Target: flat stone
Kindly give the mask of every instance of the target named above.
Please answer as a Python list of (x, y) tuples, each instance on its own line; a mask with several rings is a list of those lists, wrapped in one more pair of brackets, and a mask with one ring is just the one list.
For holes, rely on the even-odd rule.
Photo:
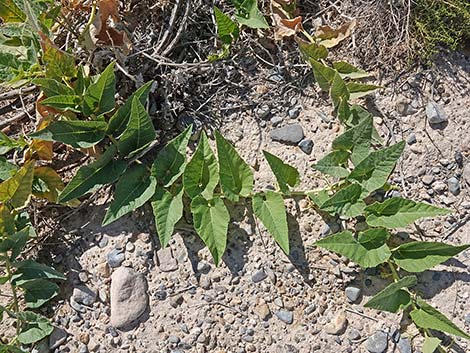
[(347, 297), (350, 302), (354, 302), (358, 300), (361, 294), (361, 289), (356, 287), (350, 286), (348, 286), (345, 290), (346, 297)]
[(50, 350), (54, 350), (60, 346), (64, 343), (68, 335), (66, 331), (63, 329), (55, 326), (49, 338), (49, 348)]
[(293, 313), (289, 311), (285, 310), (280, 310), (275, 312), (276, 317), (280, 320), (284, 322), (284, 323), (291, 324), (293, 323)]
[(293, 125), (288, 125), (280, 128), (274, 129), (270, 134), (272, 140), (275, 141), (288, 144), (298, 144), (304, 137), (304, 133), (302, 127), (298, 124), (291, 124)]
[(448, 121), (448, 118), (442, 107), (438, 104), (432, 101), (429, 101), (426, 107), (426, 113), (428, 120), (430, 124), (440, 124)]
[(424, 175), (422, 178), (422, 180), (423, 184), (428, 185), (428, 186), (432, 184), (434, 181), (434, 176), (432, 175)]
[(160, 249), (157, 253), (157, 255), (159, 263), (159, 267), (161, 271), (166, 272), (171, 272), (177, 270), (178, 267), (176, 259), (173, 257), (172, 253), (171, 248), (167, 247), (166, 248)]
[(460, 184), (459, 179), (456, 178), (456, 177), (452, 177), (448, 179), (448, 186), (449, 192), (456, 196), (460, 193)]
[(133, 269), (125, 267), (120, 267), (111, 275), (111, 289), (110, 293), (111, 311), (110, 324), (118, 329), (129, 325), (140, 317), (145, 311), (148, 305), (147, 284), (143, 275), (134, 271)]
[(397, 345), (398, 349), (400, 353), (412, 353), (412, 348), (410, 340), (407, 338), (401, 337), (398, 342)]
[(263, 271), (265, 270), (257, 270), (252, 276), (252, 280), (254, 283), (258, 283), (266, 279), (267, 278), (267, 274)]
[(107, 255), (106, 257), (108, 265), (112, 268), (116, 268), (120, 266), (125, 259), (125, 254), (123, 250), (121, 249), (112, 249)]
[(85, 286), (78, 286), (73, 289), (72, 297), (75, 302), (81, 304), (88, 306), (91, 306), (95, 301), (97, 296), (95, 292), (89, 288)]
[(327, 334), (334, 335), (339, 335), (343, 333), (346, 329), (348, 321), (347, 320), (344, 312), (339, 312), (333, 319), (331, 322), (325, 325), (324, 329)]
[(313, 140), (309, 139), (303, 139), (298, 145), (301, 150), (308, 155), (309, 155), (312, 153), (314, 144)]
[(283, 119), (281, 118), (283, 117), (275, 116), (270, 119), (271, 124), (275, 127), (281, 123)]
[(381, 331), (377, 331), (377, 332), (366, 340), (365, 344), (365, 348), (371, 353), (382, 353), (386, 351), (388, 346), (388, 336), (385, 332)]

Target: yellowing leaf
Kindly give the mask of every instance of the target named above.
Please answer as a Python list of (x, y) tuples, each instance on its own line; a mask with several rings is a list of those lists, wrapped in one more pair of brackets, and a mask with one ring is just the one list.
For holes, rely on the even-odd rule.
[(21, 10), (15, 3), (13, 0), (2, 0), (0, 3), (0, 17), (3, 21), (4, 22), (23, 22), (26, 20), (26, 16)]
[(57, 202), (58, 195), (60, 191), (64, 189), (64, 184), (61, 178), (52, 168), (43, 166), (35, 168), (34, 173), (34, 177), (40, 180), (46, 186), (46, 190), (33, 191), (33, 195), (39, 198), (44, 198), (52, 202)]
[(32, 184), (34, 171), (34, 167), (35, 161), (33, 160), (28, 162), (13, 176), (0, 184), (0, 202), (8, 204), (15, 209), (21, 208), (25, 206), (29, 200), (31, 193)]

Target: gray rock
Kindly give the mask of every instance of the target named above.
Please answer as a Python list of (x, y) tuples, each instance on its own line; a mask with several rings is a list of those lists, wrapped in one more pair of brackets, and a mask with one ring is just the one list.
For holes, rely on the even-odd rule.
[(412, 348), (410, 340), (407, 338), (401, 337), (398, 342), (397, 345), (398, 349), (400, 353), (412, 353)]
[(347, 297), (350, 302), (354, 302), (358, 300), (361, 295), (361, 289), (356, 287), (351, 286), (347, 286), (345, 290), (345, 293)]
[(277, 116), (270, 118), (270, 120), (271, 124), (275, 127), (281, 123), (283, 119), (281, 117)]
[(361, 338), (361, 335), (358, 329), (353, 328), (351, 329), (350, 329), (347, 335), (348, 335), (348, 339), (352, 341), (355, 341)]
[(459, 179), (456, 178), (456, 177), (452, 177), (448, 179), (448, 184), (449, 192), (456, 196), (460, 193), (460, 184)]
[(74, 287), (72, 297), (75, 302), (81, 304), (88, 306), (90, 306), (95, 302), (97, 294), (92, 290), (89, 288), (85, 286), (79, 286), (75, 288)]
[(321, 237), (324, 237), (328, 235), (333, 234), (339, 231), (340, 229), (340, 225), (336, 223), (328, 223), (324, 225), (321, 231)]
[(426, 113), (428, 120), (430, 124), (440, 124), (448, 121), (448, 118), (446, 114), (440, 105), (432, 101), (429, 101), (426, 107)]
[(295, 106), (297, 107), (293, 107), (288, 110), (288, 114), (289, 118), (294, 119), (295, 119), (299, 116), (302, 109), (300, 106)]
[(293, 323), (293, 313), (289, 311), (284, 310), (280, 310), (275, 312), (276, 317), (280, 320), (284, 322), (284, 323), (291, 324)]
[(157, 253), (157, 255), (159, 263), (159, 267), (161, 271), (166, 272), (171, 272), (177, 270), (178, 267), (176, 259), (173, 257), (172, 253), (171, 248), (167, 247), (166, 248), (160, 249)]
[(211, 269), (211, 265), (208, 263), (204, 261), (199, 261), (197, 265), (197, 270), (198, 272), (207, 274)]
[(282, 308), (284, 307), (284, 303), (281, 297), (276, 297), (273, 302), (277, 307)]
[(309, 315), (314, 312), (317, 306), (313, 303), (314, 304), (311, 304), (304, 309), (304, 311), (305, 315)]
[(470, 313), (468, 313), (464, 315), (464, 318), (465, 324), (470, 325)]
[(70, 305), (75, 311), (83, 313), (86, 312), (86, 308), (82, 305), (76, 302), (73, 296), (70, 299)]
[(399, 114), (404, 116), (409, 115), (411, 115), (417, 112), (417, 110), (411, 105), (411, 101), (410, 100), (403, 97), (401, 99), (397, 100), (396, 105), (396, 109)]
[(406, 142), (407, 142), (408, 145), (412, 145), (416, 143), (417, 141), (416, 135), (413, 133), (411, 133), (407, 138)]
[(272, 140), (275, 141), (288, 144), (298, 144), (304, 137), (304, 133), (302, 127), (298, 124), (288, 125), (271, 131), (270, 135)]
[(120, 266), (125, 259), (125, 254), (122, 249), (112, 249), (107, 255), (106, 257), (108, 265), (112, 268), (116, 268)]
[(434, 176), (432, 175), (424, 175), (422, 178), (422, 180), (423, 184), (428, 185), (428, 186), (432, 184), (434, 181)]
[(168, 339), (169, 343), (174, 344), (178, 344), (180, 342), (180, 338), (176, 336), (172, 336), (174, 335), (170, 336), (169, 337)]
[(371, 353), (382, 353), (386, 351), (388, 346), (388, 336), (385, 332), (381, 331), (377, 331), (377, 332), (366, 340), (365, 344), (365, 348)]
[(301, 150), (305, 153), (309, 155), (311, 154), (313, 149), (314, 143), (311, 139), (303, 139), (298, 145)]
[(173, 308), (177, 308), (179, 306), (183, 303), (184, 299), (182, 295), (176, 295), (170, 298), (170, 304)]
[(271, 110), (269, 106), (267, 105), (263, 105), (255, 110), (255, 114), (261, 119), (267, 119), (269, 116), (271, 112)]
[(146, 310), (148, 305), (147, 284), (143, 275), (134, 271), (133, 269), (125, 267), (120, 267), (111, 275), (111, 289), (110, 293), (111, 313), (110, 322), (112, 326), (119, 328), (126, 327), (139, 318)]
[(103, 236), (99, 241), (98, 246), (100, 247), (98, 248), (103, 248), (107, 246), (108, 244), (108, 238), (107, 236)]
[(254, 283), (258, 283), (266, 279), (267, 278), (267, 274), (262, 269), (257, 271), (252, 275), (252, 280)]
[(54, 350), (60, 346), (65, 342), (68, 335), (66, 331), (61, 328), (55, 326), (49, 338), (49, 348), (50, 350)]

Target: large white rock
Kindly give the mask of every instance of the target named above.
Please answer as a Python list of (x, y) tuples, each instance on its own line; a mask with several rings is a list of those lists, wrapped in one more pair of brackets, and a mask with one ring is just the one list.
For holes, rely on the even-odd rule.
[(117, 328), (122, 328), (129, 325), (140, 317), (146, 310), (148, 303), (147, 286), (146, 281), (143, 275), (135, 272), (133, 269), (125, 267), (120, 267), (111, 275), (111, 290), (110, 294), (111, 310), (111, 316), (110, 321), (111, 325)]

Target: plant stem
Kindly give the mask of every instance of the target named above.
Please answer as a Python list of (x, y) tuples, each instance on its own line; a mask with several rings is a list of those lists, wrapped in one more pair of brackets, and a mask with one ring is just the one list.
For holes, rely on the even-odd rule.
[(12, 275), (11, 269), (11, 265), (9, 257), (6, 254), (5, 259), (5, 267), (6, 275), (8, 278), (10, 285), (12, 293), (13, 303), (13, 309), (16, 315), (16, 334), (17, 336), (20, 332), (20, 321), (17, 314), (19, 313), (19, 309), (18, 298), (16, 291), (16, 287), (13, 283), (11, 279)]
[(399, 281), (400, 279), (398, 272), (397, 272), (394, 264), (389, 260), (387, 263), (389, 266), (391, 270), (394, 281), (395, 282)]

